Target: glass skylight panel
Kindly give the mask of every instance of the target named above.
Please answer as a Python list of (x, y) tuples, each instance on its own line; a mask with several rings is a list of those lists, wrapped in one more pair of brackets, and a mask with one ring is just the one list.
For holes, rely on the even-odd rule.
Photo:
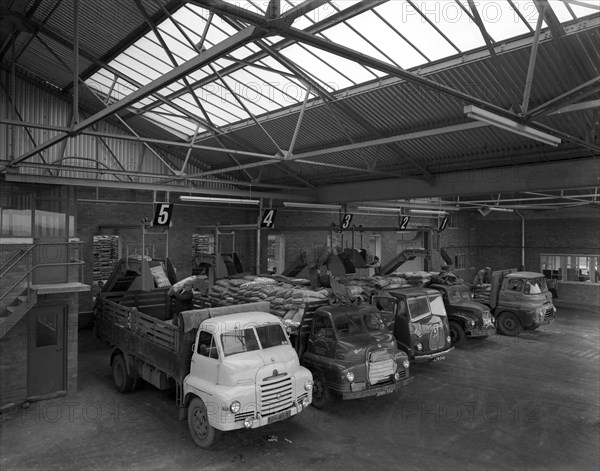
[[(426, 20), (424, 17), (407, 2), (390, 2), (394, 9), (391, 18), (395, 19), (393, 23), (397, 28), (409, 41), (432, 61), (440, 59), (456, 54), (457, 52)], [(429, 5), (428, 8), (433, 8), (434, 2), (429, 2), (423, 1), (414, 4), (421, 8), (425, 4)]]
[[(578, 18), (596, 13), (598, 13), (600, 9), (600, 6), (597, 0), (580, 0), (575, 4), (569, 2), (569, 5)], [(586, 4), (590, 6), (588, 7), (584, 6), (581, 4)], [(555, 4), (551, 1), (551, 5)]]
[(162, 125), (162, 127), (165, 127), (175, 134), (182, 134), (189, 137), (194, 134), (197, 125), (192, 123), (186, 119), (170, 116), (166, 117), (158, 113), (150, 112), (143, 115), (147, 120), (153, 121)]
[[(391, 63), (390, 59), (381, 54), (372, 44), (377, 45), (380, 41), (379, 35), (374, 35), (372, 31), (378, 31), (383, 25), (375, 15), (362, 15), (354, 20), (359, 21), (358, 26), (362, 36), (356, 33), (351, 27), (344, 23), (341, 23), (327, 30), (325, 34), (331, 41), (344, 46), (352, 45), (351, 47), (358, 52), (386, 62)], [(371, 44), (364, 38), (367, 37)]]
[[(354, 62), (349, 61), (319, 49), (312, 48), (307, 46), (301, 47), (296, 44), (281, 50), (284, 55), (295, 62), (314, 77), (321, 81), (325, 80), (329, 83), (331, 83), (330, 88), (337, 90), (351, 86), (362, 81), (371, 79), (372, 77), (364, 68)], [(344, 70), (344, 76), (337, 72), (337, 68)], [(352, 81), (347, 77), (352, 77)]]
[[(426, 4), (418, 3), (417, 6), (422, 5), (426, 7), (422, 10), (427, 16), (447, 37), (462, 52), (479, 47), (485, 44), (478, 27), (456, 1), (452, 0), (441, 0), (434, 2), (430, 2)], [(414, 9), (409, 13), (401, 14), (405, 9), (393, 4), (396, 2), (388, 2), (374, 9), (395, 27), (399, 33), (404, 34), (404, 22), (406, 15), (414, 16)], [(426, 62), (421, 54), (417, 53), (423, 60), (404, 67), (408, 68)], [(452, 55), (457, 53), (456, 49), (452, 48)], [(443, 43), (446, 41), (438, 35)]]
[(250, 101), (254, 101), (257, 107), (263, 108), (260, 110), (256, 110), (255, 113), (263, 113), (268, 110), (272, 110), (276, 107), (282, 107), (303, 100), (305, 92), (304, 88), (282, 76), (264, 71), (260, 71), (260, 76), (254, 76), (244, 70), (239, 70), (228, 78), (236, 80), (235, 87), (241, 92), (240, 95)]
[[(529, 32), (529, 28), (524, 23), (514, 10), (512, 6), (506, 1), (501, 2), (496, 0), (478, 0), (475, 4), (488, 34), (497, 42)], [(514, 2), (521, 13), (530, 23), (535, 28), (538, 16), (537, 10), (533, 1), (528, 1)], [(466, 8), (470, 13), (471, 10), (467, 3)]]

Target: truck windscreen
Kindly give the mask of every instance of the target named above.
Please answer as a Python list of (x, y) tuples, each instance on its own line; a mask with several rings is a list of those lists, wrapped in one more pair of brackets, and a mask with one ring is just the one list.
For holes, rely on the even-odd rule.
[(226, 332), (220, 335), (224, 354), (226, 356), (252, 351), (263, 349), (281, 345), (288, 345), (288, 339), (281, 325), (277, 324), (268, 324), (252, 328), (242, 329)]

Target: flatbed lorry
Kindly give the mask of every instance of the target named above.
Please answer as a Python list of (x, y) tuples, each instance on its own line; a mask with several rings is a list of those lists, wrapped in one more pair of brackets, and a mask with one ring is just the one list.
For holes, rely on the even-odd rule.
[[(168, 308), (167, 303), (152, 303), (161, 297), (152, 292), (129, 292), (120, 293), (103, 293), (96, 304), (95, 327), (97, 335), (113, 346), (110, 358), (114, 383), (120, 393), (132, 392), (141, 381), (145, 381), (160, 389), (175, 388), (181, 419), (187, 418), (190, 435), (198, 446), (208, 448), (214, 444), (221, 432), (243, 428), (252, 429), (290, 418), (305, 409), (312, 401), (312, 373), (302, 366), (280, 319), (269, 313), (269, 302), (262, 302), (216, 308), (195, 309), (179, 313), (174, 319), (165, 319)], [(155, 315), (146, 314), (144, 309)]]
[(496, 325), (499, 333), (509, 336), (518, 336), (524, 329), (533, 330), (542, 325), (554, 322), (556, 314), (556, 309), (553, 303), (552, 295), (548, 288), (544, 275), (536, 272), (520, 271), (513, 269), (506, 269), (493, 272), (491, 278), (490, 294), (488, 304), (496, 321)]

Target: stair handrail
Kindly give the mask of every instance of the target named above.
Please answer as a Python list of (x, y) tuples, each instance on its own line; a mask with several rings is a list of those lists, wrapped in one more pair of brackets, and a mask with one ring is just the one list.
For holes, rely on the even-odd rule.
[[(13, 268), (15, 264), (19, 262), (24, 257), (32, 250), (34, 246), (32, 246), (27, 249), (21, 248), (13, 253), (11, 257), (0, 267), (0, 279)], [(6, 268), (13, 260), (18, 254), (22, 254), (19, 258), (12, 263), (10, 267)]]
[[(0, 302), (5, 298), (26, 278), (27, 280), (27, 295), (29, 298), (29, 292), (31, 287), (32, 275), (34, 270), (41, 267), (56, 266), (80, 266), (79, 281), (83, 281), (83, 266), (86, 263), (82, 260), (74, 259), (68, 262), (44, 263), (31, 266), (31, 261), (29, 257), (27, 261), (28, 268), (23, 276), (22, 276), (7, 290), (0, 296)], [(37, 247), (45, 245), (64, 245), (68, 248), (76, 244), (80, 245), (84, 243), (80, 241), (70, 241), (68, 242), (42, 242), (34, 244), (27, 249), (21, 249), (15, 253), (23, 252), (19, 258), (12, 263), (10, 267), (0, 274), (0, 279), (6, 275), (14, 266), (26, 256), (31, 254), (32, 250)], [(9, 261), (15, 256), (13, 255)], [(6, 263), (3, 268), (7, 265)]]

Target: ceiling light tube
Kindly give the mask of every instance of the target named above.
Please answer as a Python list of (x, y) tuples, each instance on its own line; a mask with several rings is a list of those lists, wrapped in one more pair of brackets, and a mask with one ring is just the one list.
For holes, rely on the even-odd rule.
[(441, 215), (447, 215), (446, 211), (441, 210), (437, 210), (417, 209), (410, 209), (410, 213), (421, 214)]
[(492, 211), (509, 212), (514, 212), (514, 210), (510, 208), (506, 208), (494, 206), (493, 206), (486, 208)]
[[(409, 208), (410, 206), (399, 203), (400, 207), (396, 207), (362, 206), (357, 206), (357, 210), (367, 210), (365, 211), (372, 210), (377, 211), (396, 212), (396, 213), (400, 212), (404, 209)], [(436, 211), (459, 211), (459, 207), (441, 206), (437, 206)], [(423, 210), (433, 208), (433, 206), (423, 206), (422, 208)], [(414, 204), (415, 209), (422, 209), (415, 206)]]
[(234, 204), (259, 205), (260, 201), (258, 200), (247, 199), (225, 198), (216, 197), (200, 196), (187, 196), (180, 196), (181, 201), (207, 202), (211, 203)]
[(303, 208), (326, 209), (332, 209), (339, 210), (342, 206), (338, 204), (324, 204), (312, 203), (290, 202), (283, 202), (284, 207), (289, 208)]
[(504, 117), (479, 108), (473, 105), (468, 105), (464, 107), (464, 112), (468, 117), (500, 128), (538, 141), (556, 147), (561, 143), (561, 139), (557, 137), (534, 128), (517, 122)]

